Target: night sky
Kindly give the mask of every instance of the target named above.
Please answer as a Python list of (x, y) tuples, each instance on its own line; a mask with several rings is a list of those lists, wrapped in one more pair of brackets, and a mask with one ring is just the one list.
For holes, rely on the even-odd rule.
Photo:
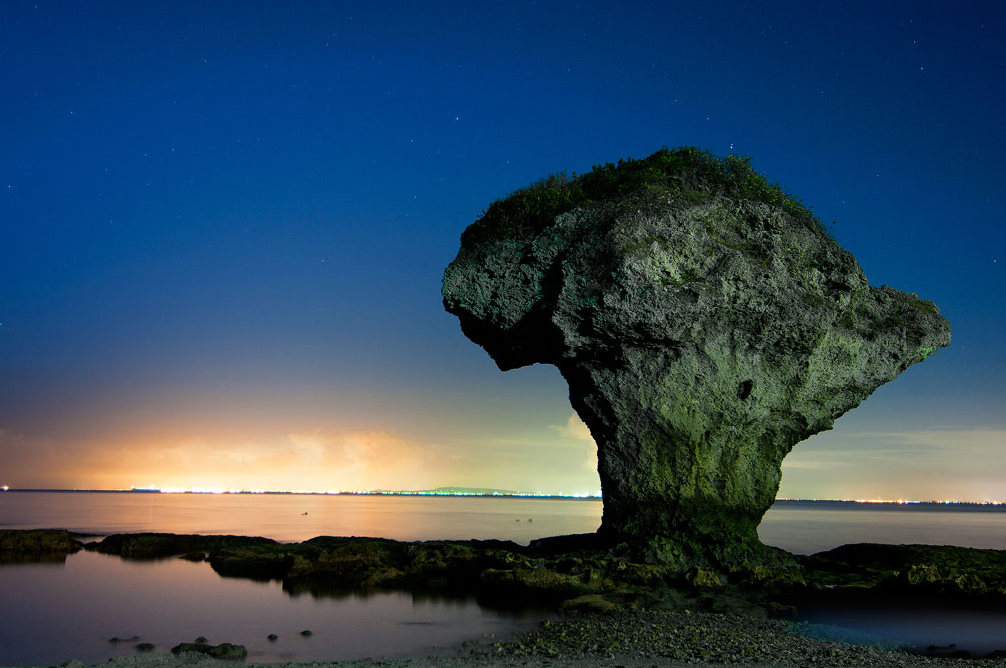
[(493, 201), (545, 175), (683, 145), (752, 156), (754, 167), (806, 202), (859, 261), (873, 285), (887, 284), (935, 301), (953, 326), (953, 345), (893, 381), (785, 460), (781, 497), (1006, 499), (1006, 30), (1006, 6), (999, 2), (421, 2), (28, 2), (5, 0), (0, 9), (0, 483), (22, 488), (121, 488), (410, 489), (452, 485), (574, 493), (599, 491), (593, 442), (570, 408), (565, 384), (553, 366), (502, 372), (441, 307), (440, 276), (458, 250), (460, 233)]

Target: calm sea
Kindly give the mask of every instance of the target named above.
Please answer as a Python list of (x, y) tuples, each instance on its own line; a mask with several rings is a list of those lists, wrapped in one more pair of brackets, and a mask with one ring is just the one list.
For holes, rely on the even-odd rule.
[[(59, 664), (73, 657), (93, 664), (134, 650), (138, 642), (152, 642), (160, 651), (203, 635), (212, 643), (229, 642), (247, 645), (251, 662), (302, 661), (421, 655), (489, 634), (503, 635), (537, 622), (541, 614), (503, 612), (481, 608), (474, 599), (420, 597), (402, 593), (335, 596), (289, 595), (278, 584), (219, 578), (206, 563), (195, 564), (176, 559), (139, 563), (82, 551), (60, 564), (0, 565), (0, 665)], [(378, 536), (402, 540), (497, 538), (523, 543), (544, 536), (595, 531), (603, 510), (599, 500), (513, 498), (287, 495), (181, 495), (130, 493), (0, 492), (0, 529), (63, 528), (95, 535), (145, 531), (266, 536), (281, 541), (299, 541), (320, 535)], [(809, 553), (851, 542), (930, 543), (1006, 549), (1006, 513), (987, 507), (882, 506), (818, 502), (779, 502), (769, 511), (759, 531), (763, 541), (797, 553)], [(843, 618), (825, 616), (814, 621), (842, 624), (921, 645), (964, 643), (991, 650), (1006, 634), (1006, 615), (964, 620), (959, 627), (945, 617)], [(111, 644), (110, 637), (137, 639)]]

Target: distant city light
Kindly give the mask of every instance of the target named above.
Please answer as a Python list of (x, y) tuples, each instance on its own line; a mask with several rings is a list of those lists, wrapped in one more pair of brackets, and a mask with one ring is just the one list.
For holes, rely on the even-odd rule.
[(207, 487), (184, 488), (180, 487), (159, 487), (155, 485), (133, 486), (127, 491), (141, 493), (184, 494), (274, 494), (319, 495), (357, 495), (380, 496), (425, 496), (448, 497), (505, 497), (538, 498), (601, 499), (601, 492), (579, 492), (575, 493), (559, 492), (528, 492), (504, 490), (487, 490), (456, 488), (441, 488), (430, 490), (345, 490), (335, 489), (325, 490), (293, 489), (279, 490)]
[(859, 499), (845, 498), (841, 499), (801, 498), (777, 497), (776, 501), (791, 502), (820, 502), (843, 503), (870, 504), (897, 505), (915, 505), (919, 504), (936, 505), (990, 505), (995, 506), (1006, 505), (1006, 500), (990, 499), (979, 500), (945, 499), (914, 500), (910, 499)]
[[(250, 489), (217, 487), (161, 487), (154, 485), (146, 485), (114, 490), (104, 489), (76, 489), (71, 491), (92, 492), (133, 492), (137, 493), (234, 495), (263, 494), (273, 495), (380, 496), (453, 497), (481, 497), (602, 500), (601, 489), (594, 492), (529, 492), (505, 490), (448, 487), (426, 490), (395, 490), (367, 489), (347, 490), (335, 489), (321, 490), (299, 489), (273, 490), (261, 488)], [(840, 503), (874, 505), (944, 505), (999, 506), (1006, 505), (1006, 499), (965, 500), (961, 499), (931, 499), (927, 500), (874, 498), (870, 499), (846, 498), (841, 499), (776, 497), (776, 502), (797, 502)], [(6, 492), (11, 488), (5, 484), (0, 486), (0, 492)], [(26, 490), (31, 491), (47, 491), (43, 490)]]

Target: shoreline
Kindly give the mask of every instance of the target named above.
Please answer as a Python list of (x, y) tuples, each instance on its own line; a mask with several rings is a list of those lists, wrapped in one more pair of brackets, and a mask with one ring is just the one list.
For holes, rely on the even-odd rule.
[[(187, 653), (175, 656), (165, 651), (141, 652), (120, 656), (95, 666), (110, 668), (232, 668), (243, 665), (283, 668), (524, 668), (528, 666), (549, 666), (553, 668), (673, 668), (736, 665), (760, 667), (837, 666), (958, 667), (1006, 668), (1006, 658), (974, 659), (930, 657), (893, 649), (825, 639), (828, 628), (807, 624), (703, 612), (637, 611), (613, 614), (569, 614), (558, 620), (542, 622), (535, 630), (517, 633), (502, 642), (483, 639), (467, 642), (434, 655), (408, 658), (329, 661), (256, 663), (210, 658), (203, 654)], [(84, 668), (87, 664), (72, 659), (60, 665), (64, 668)]]
[[(837, 595), (862, 607), (893, 599), (913, 604), (929, 601), (1000, 606), (1006, 593), (1006, 552), (968, 548), (868, 544), (848, 545), (804, 558), (765, 548), (765, 562), (725, 574), (693, 565), (681, 573), (651, 562), (635, 545), (598, 546), (593, 535), (552, 537), (525, 547), (505, 541), (430, 541), (409, 543), (375, 538), (319, 537), (297, 544), (281, 544), (265, 538), (168, 534), (115, 534), (85, 545), (65, 530), (0, 531), (0, 549), (9, 563), (44, 561), (84, 550), (135, 560), (174, 558), (207, 562), (220, 576), (281, 581), (286, 592), (307, 592), (325, 582), (363, 591), (462, 591), (499, 601), (550, 602), (562, 614), (504, 639), (484, 637), (405, 658), (328, 661), (240, 661), (279, 668), (374, 666), (452, 667), (548, 665), (557, 667), (726, 665), (831, 666), (948, 666), (1006, 666), (1006, 650), (993, 651), (994, 658), (960, 657), (963, 651), (951, 646), (936, 649), (937, 657), (906, 651), (906, 646), (869, 644), (862, 635), (839, 641), (836, 628), (789, 620), (803, 598), (820, 601)], [(118, 656), (98, 665), (120, 668), (235, 666), (236, 661), (215, 659), (196, 653), (174, 656), (160, 648)], [(381, 656), (379, 640), (362, 650)], [(72, 659), (59, 665), (78, 668), (89, 664)]]

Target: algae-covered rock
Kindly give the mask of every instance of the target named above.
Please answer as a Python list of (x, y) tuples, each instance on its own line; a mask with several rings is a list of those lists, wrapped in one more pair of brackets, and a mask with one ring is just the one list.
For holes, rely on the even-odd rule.
[(244, 659), (247, 655), (247, 651), (246, 646), (228, 643), (222, 643), (218, 645), (211, 645), (196, 642), (198, 643), (180, 643), (172, 648), (171, 652), (176, 655), (186, 653), (204, 654), (213, 658), (227, 660), (239, 660)]
[(564, 612), (579, 612), (608, 614), (612, 614), (622, 610), (621, 606), (613, 602), (606, 599), (601, 594), (588, 594), (565, 600), (560, 604), (559, 609)]
[(696, 567), (690, 570), (685, 577), (686, 581), (693, 587), (697, 589), (716, 588), (723, 586), (723, 580), (720, 575), (716, 572)]
[(77, 553), (84, 545), (76, 538), (80, 536), (65, 530), (0, 530), (0, 564), (13, 563), (42, 562), (46, 561), (59, 562), (64, 561), (67, 555)]
[(558, 600), (589, 594), (599, 593), (600, 589), (597, 585), (585, 583), (582, 579), (574, 575), (560, 573), (544, 568), (516, 568), (514, 569), (486, 569), (481, 575), (483, 592), (492, 595), (506, 595), (512, 597), (523, 597), (532, 600), (547, 600), (551, 598)]
[(573, 180), (558, 175), (495, 203), (463, 233), (461, 249), (443, 277), (444, 308), (459, 318), (464, 334), (486, 349), (502, 370), (538, 363), (555, 364), (568, 382), (571, 402), (598, 444), (598, 467), (604, 500), (601, 533), (623, 536), (692, 536), (700, 543), (757, 544), (756, 527), (778, 492), (782, 460), (799, 441), (826, 429), (880, 386), (950, 342), (950, 326), (933, 303), (889, 287), (871, 287), (858, 264), (801, 204), (755, 173), (744, 158), (718, 158), (695, 149), (663, 150), (646, 159), (606, 165)]
[(954, 595), (958, 594), (977, 595), (1006, 593), (1006, 551), (955, 546), (917, 545), (894, 545), (863, 543), (845, 545), (801, 559), (811, 580), (819, 585), (855, 585), (861, 588), (871, 587), (891, 591)]
[(134, 533), (132, 534), (113, 534), (105, 537), (99, 542), (89, 543), (85, 546), (88, 550), (117, 555), (129, 559), (149, 559), (188, 554), (193, 555), (233, 547), (258, 546), (274, 546), (277, 542), (266, 538), (223, 535), (174, 534), (170, 533)]

